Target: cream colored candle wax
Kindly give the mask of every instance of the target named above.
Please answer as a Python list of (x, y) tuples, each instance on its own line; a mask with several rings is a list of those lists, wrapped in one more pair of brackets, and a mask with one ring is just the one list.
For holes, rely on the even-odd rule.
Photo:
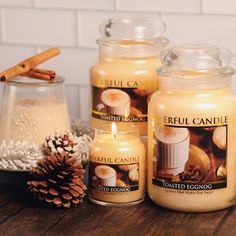
[(153, 17), (115, 17), (105, 22), (101, 27), (103, 37), (97, 41), (100, 48), (100, 57), (99, 62), (94, 65), (91, 69), (91, 126), (98, 127), (102, 124), (110, 124), (115, 121), (118, 127), (133, 124), (138, 126), (140, 130), (140, 135), (147, 135), (147, 105), (150, 95), (158, 89), (159, 83), (158, 75), (156, 73), (156, 69), (160, 64), (159, 54), (161, 49), (168, 43), (167, 39), (161, 36), (164, 31), (164, 24), (161, 19)]
[(235, 204), (236, 190), (236, 161), (235, 157), (236, 151), (235, 139), (236, 135), (236, 99), (230, 88), (231, 77), (234, 71), (228, 67), (229, 56), (227, 52), (212, 46), (202, 45), (185, 45), (169, 48), (163, 60), (165, 66), (157, 71), (161, 75), (160, 84), (160, 91), (154, 94), (149, 105), (149, 114), (148, 161), (148, 194), (154, 202), (164, 207), (179, 211), (196, 212), (213, 211), (223, 209)]
[(102, 205), (116, 205), (120, 206), (137, 204), (143, 201), (144, 197), (144, 193), (145, 175), (144, 171), (145, 165), (145, 150), (144, 146), (140, 140), (138, 133), (138, 128), (132, 126), (117, 130), (114, 122), (112, 131), (110, 125), (100, 129), (95, 129), (95, 137), (90, 148), (89, 173), (89, 199), (93, 202)]

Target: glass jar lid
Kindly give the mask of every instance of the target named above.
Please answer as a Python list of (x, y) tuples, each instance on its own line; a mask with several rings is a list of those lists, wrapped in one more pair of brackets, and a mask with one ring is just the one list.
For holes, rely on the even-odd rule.
[(101, 44), (105, 42), (117, 41), (121, 40), (128, 41), (132, 41), (133, 46), (135, 46), (135, 41), (138, 42), (146, 40), (150, 40), (155, 41), (154, 43), (158, 42), (162, 44), (167, 44), (168, 40), (163, 36), (166, 26), (163, 20), (158, 16), (148, 16), (130, 15), (126, 15), (128, 16), (122, 15), (124, 16), (116, 16), (108, 19), (103, 22), (100, 26), (100, 32), (102, 36), (97, 42)]
[(235, 73), (233, 68), (229, 67), (232, 55), (229, 50), (215, 46), (211, 45), (201, 44), (185, 44), (183, 45), (178, 45), (167, 48), (161, 52), (161, 60), (163, 65), (164, 66), (158, 69), (159, 74), (164, 75), (170, 75), (173, 73), (177, 73), (181, 77), (193, 75), (194, 76), (200, 75), (203, 76), (203, 75), (207, 76), (219, 74), (223, 76), (231, 76)]
[(165, 31), (165, 26), (166, 28), (164, 21), (158, 16), (115, 16), (115, 17), (105, 20), (100, 27), (100, 31), (103, 37), (111, 38), (116, 39), (138, 39), (136, 40), (145, 39), (149, 39), (161, 36), (163, 35)]

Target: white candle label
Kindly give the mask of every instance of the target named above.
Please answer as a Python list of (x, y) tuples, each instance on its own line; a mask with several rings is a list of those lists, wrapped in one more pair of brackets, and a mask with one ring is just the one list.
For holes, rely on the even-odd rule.
[(93, 97), (92, 106), (92, 117), (99, 119), (108, 121), (125, 122), (147, 122), (147, 103), (149, 96), (153, 91), (148, 91), (147, 89), (143, 89), (137, 88), (133, 82), (130, 87), (100, 87), (92, 86), (92, 99)]
[(120, 158), (114, 159), (99, 157), (90, 156), (89, 171), (89, 182), (90, 188), (96, 190), (104, 192), (114, 192), (112, 193), (120, 192), (118, 193), (125, 192), (129, 192), (134, 191), (139, 189), (139, 162), (131, 162), (139, 159), (136, 157), (125, 158), (124, 160)]
[(227, 116), (221, 117), (213, 117), (201, 118), (197, 117), (191, 118), (166, 117), (158, 117), (152, 126), (153, 134), (153, 175), (152, 184), (165, 188), (179, 190), (212, 190), (227, 187), (227, 173), (226, 168), (227, 150), (228, 118)]

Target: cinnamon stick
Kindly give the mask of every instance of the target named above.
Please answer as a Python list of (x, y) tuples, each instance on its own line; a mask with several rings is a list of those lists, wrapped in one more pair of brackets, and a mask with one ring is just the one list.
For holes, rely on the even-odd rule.
[(4, 81), (9, 80), (19, 75), (24, 74), (28, 72), (35, 67), (49, 59), (53, 57), (58, 55), (60, 53), (60, 49), (58, 48), (51, 48), (47, 50), (29, 58), (6, 70), (1, 73), (0, 74), (0, 81)]
[(54, 71), (50, 70), (41, 69), (37, 68), (34, 68), (32, 69), (26, 73), (22, 74), (21, 75), (21, 76), (33, 78), (44, 80), (51, 81), (55, 79), (56, 75), (56, 73)]

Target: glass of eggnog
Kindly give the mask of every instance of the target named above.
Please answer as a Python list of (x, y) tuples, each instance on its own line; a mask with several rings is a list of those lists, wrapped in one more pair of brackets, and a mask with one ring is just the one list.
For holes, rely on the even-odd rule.
[(64, 90), (64, 79), (58, 76), (54, 81), (50, 82), (26, 78), (18, 77), (10, 81), (6, 82), (3, 94), (3, 102), (1, 111), (0, 128), (0, 139), (3, 140), (16, 142), (17, 141), (26, 141), (30, 143), (41, 144), (44, 142), (45, 137), (51, 135), (55, 132), (62, 132), (70, 129), (69, 116)]

